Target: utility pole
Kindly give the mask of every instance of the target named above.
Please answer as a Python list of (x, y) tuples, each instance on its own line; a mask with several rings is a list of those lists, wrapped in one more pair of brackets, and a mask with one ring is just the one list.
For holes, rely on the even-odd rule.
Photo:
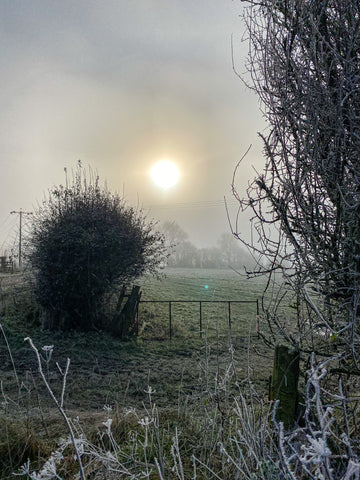
[(18, 211), (11, 211), (10, 214), (18, 214), (19, 216), (19, 269), (23, 268), (22, 267), (22, 216), (25, 215), (30, 215), (34, 212), (24, 212), (20, 207), (20, 210)]

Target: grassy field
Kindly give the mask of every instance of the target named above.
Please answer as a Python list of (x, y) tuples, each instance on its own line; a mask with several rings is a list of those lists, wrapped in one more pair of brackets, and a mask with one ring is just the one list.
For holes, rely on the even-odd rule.
[[(184, 417), (184, 407), (193, 420), (199, 417), (198, 408), (218, 408), (221, 395), (229, 396), (231, 391), (251, 379), (265, 395), (272, 362), (272, 353), (256, 335), (256, 303), (231, 304), (231, 335), (229, 336), (227, 303), (204, 303), (202, 314), (203, 324), (200, 338), (199, 303), (180, 303), (172, 305), (172, 320), (173, 336), (170, 342), (168, 334), (168, 304), (141, 304), (139, 312), (141, 327), (140, 336), (136, 341), (122, 343), (104, 332), (80, 333), (72, 332), (64, 334), (42, 331), (32, 307), (17, 301), (10, 295), (1, 320), (2, 332), (0, 339), (0, 371), (2, 399), (0, 406), (0, 479), (13, 478), (10, 474), (30, 457), (38, 466), (54, 446), (56, 439), (64, 433), (65, 427), (40, 378), (34, 353), (24, 339), (29, 335), (40, 350), (43, 345), (54, 345), (52, 359), (44, 364), (44, 369), (57, 396), (61, 393), (62, 378), (56, 363), (63, 369), (68, 356), (71, 360), (64, 398), (64, 404), (71, 419), (79, 416), (86, 434), (92, 436), (100, 429), (107, 416), (102, 406), (110, 404), (116, 413), (121, 437), (124, 433), (124, 411), (132, 407), (144, 413), (148, 407), (148, 387), (153, 388), (153, 400), (167, 426), (174, 425)], [(198, 302), (238, 300), (255, 301), (262, 294), (263, 286), (259, 281), (249, 281), (231, 271), (175, 269), (166, 271), (166, 278), (160, 280), (142, 279), (142, 300), (191, 300)], [(225, 380), (234, 382), (220, 395), (219, 384)], [(67, 473), (60, 478), (76, 478)], [(234, 348), (229, 349), (229, 338)]]
[[(236, 338), (242, 338), (250, 333), (255, 334), (257, 315), (257, 301), (262, 294), (263, 284), (257, 280), (249, 280), (230, 270), (167, 269), (166, 278), (162, 280), (147, 279), (142, 281), (143, 295), (139, 310), (139, 317), (142, 328), (142, 336), (148, 338), (164, 338), (169, 337), (170, 325), (169, 301), (171, 301), (171, 326), (173, 338), (196, 338), (206, 333), (209, 337), (219, 336), (226, 337), (229, 333), (229, 316), (231, 325), (231, 333), (234, 343)], [(164, 303), (145, 303), (153, 300), (161, 301)]]

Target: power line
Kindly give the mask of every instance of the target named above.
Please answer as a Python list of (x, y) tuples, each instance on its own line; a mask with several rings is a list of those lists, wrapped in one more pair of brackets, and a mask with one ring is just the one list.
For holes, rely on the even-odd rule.
[[(225, 207), (225, 203), (224, 200), (204, 200), (206, 201), (183, 202), (166, 204), (162, 204), (148, 205), (143, 208), (146, 208), (160, 210), (182, 209), (197, 208), (210, 208)], [(226, 203), (227, 206), (233, 206), (238, 205), (238, 202), (235, 200), (231, 200)]]
[(2, 243), (0, 249), (1, 253), (3, 251), (5, 246), (9, 241), (10, 234), (11, 235), (13, 235), (15, 228), (16, 222), (17, 224), (16, 219), (9, 215), (2, 223), (0, 227), (1, 229), (2, 239)]
[(3, 229), (8, 222), (12, 220), (13, 220), (13, 218), (9, 216), (6, 216), (3, 220), (1, 224), (0, 225), (0, 229)]

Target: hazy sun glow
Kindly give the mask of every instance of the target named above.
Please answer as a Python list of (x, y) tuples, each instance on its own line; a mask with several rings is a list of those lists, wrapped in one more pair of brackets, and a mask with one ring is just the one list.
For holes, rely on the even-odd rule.
[(154, 182), (159, 186), (165, 190), (173, 186), (178, 182), (179, 176), (179, 172), (177, 166), (172, 162), (168, 160), (160, 161), (153, 166), (151, 170), (151, 176)]

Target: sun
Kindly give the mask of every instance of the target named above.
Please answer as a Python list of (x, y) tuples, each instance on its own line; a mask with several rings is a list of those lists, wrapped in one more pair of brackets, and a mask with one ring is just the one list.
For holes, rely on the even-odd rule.
[(177, 183), (179, 178), (179, 171), (177, 167), (174, 162), (168, 160), (160, 161), (153, 166), (151, 170), (151, 176), (153, 180), (157, 185), (165, 190), (169, 189)]

